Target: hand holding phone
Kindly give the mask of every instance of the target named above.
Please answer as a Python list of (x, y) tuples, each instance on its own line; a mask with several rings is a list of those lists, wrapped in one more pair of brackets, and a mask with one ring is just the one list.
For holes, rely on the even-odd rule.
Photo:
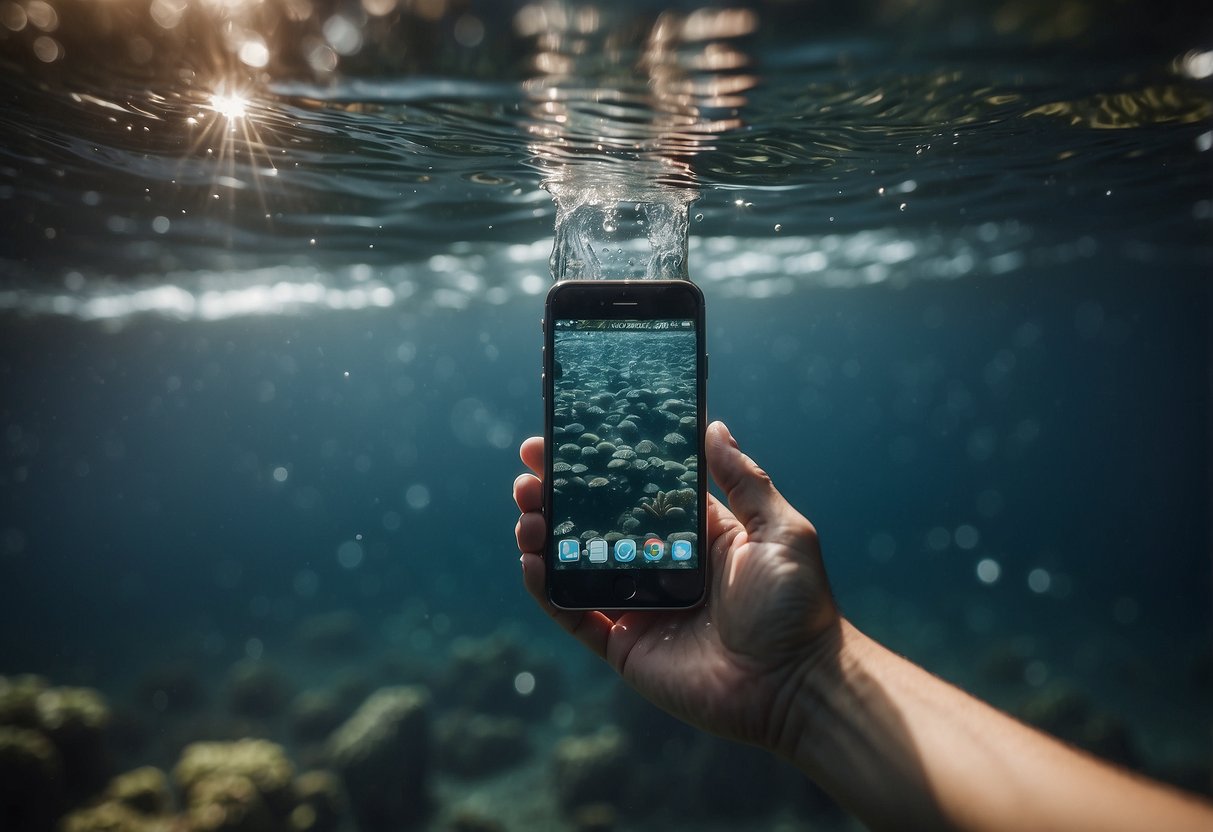
[(706, 354), (704, 340), (703, 294), (690, 281), (594, 281), (557, 282), (548, 294), (545, 313), (544, 375), (545, 431), (544, 511), (549, 523), (545, 552), (549, 600), (565, 609), (644, 609), (693, 607), (703, 599), (706, 585), (706, 470), (704, 456)]

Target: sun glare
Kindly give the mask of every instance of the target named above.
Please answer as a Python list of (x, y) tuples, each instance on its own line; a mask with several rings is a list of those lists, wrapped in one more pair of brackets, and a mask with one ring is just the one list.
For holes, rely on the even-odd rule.
[(247, 114), (248, 101), (245, 97), (237, 93), (216, 93), (211, 97), (210, 106), (215, 112), (231, 121), (242, 120)]

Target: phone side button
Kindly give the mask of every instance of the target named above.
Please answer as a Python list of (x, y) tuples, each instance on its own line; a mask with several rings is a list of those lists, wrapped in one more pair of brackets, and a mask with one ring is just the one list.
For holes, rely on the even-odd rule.
[(629, 576), (619, 576), (614, 583), (614, 588), (616, 600), (621, 601), (628, 601), (635, 597), (637, 591), (637, 587), (635, 579)]
[(541, 399), (546, 399), (546, 374), (541, 371), (541, 382), (540, 386), (541, 390)]

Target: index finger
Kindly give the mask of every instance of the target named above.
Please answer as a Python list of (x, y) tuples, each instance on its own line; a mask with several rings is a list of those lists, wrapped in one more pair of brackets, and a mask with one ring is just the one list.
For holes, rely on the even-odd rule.
[(544, 450), (544, 441), (542, 437), (534, 436), (525, 439), (520, 448), (520, 457), (524, 464), (537, 476), (542, 478), (543, 474), (544, 462), (543, 454)]

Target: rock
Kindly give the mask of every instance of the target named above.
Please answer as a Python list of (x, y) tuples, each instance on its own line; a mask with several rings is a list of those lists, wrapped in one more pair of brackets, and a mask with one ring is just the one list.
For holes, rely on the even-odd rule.
[(602, 440), (597, 434), (590, 432), (586, 432), (580, 435), (578, 442), (582, 445), (583, 450), (587, 447), (595, 446)]
[(266, 662), (250, 660), (242, 660), (233, 666), (229, 674), (226, 694), (229, 710), (237, 715), (261, 718), (274, 716), (281, 712), (289, 699), (290, 689), (285, 677), (273, 666)]
[(640, 520), (634, 517), (627, 517), (622, 521), (621, 526), (625, 533), (630, 534), (640, 527)]
[(625, 459), (611, 459), (607, 464), (607, 469), (610, 471), (616, 471), (621, 472), (631, 467), (629, 461)]
[(680, 433), (670, 432), (664, 436), (663, 440), (670, 448), (684, 446), (687, 444), (687, 440)]
[(664, 472), (675, 476), (676, 477), (686, 473), (688, 469), (682, 464), (672, 460), (667, 460), (662, 467)]
[(611, 484), (609, 480), (603, 477), (596, 477), (589, 481), (588, 485), (591, 490), (608, 488)]
[(598, 457), (598, 452), (596, 448), (591, 446), (586, 446), (581, 449), (581, 459), (586, 462), (592, 462)]
[(639, 428), (637, 424), (629, 419), (624, 419), (619, 422), (616, 429), (621, 437), (629, 441), (633, 440), (639, 436)]
[(696, 430), (698, 422), (697, 418), (693, 416), (684, 416), (679, 421), (679, 428), (685, 432), (693, 432)]
[(684, 508), (689, 508), (695, 504), (696, 498), (696, 491), (692, 488), (684, 488), (671, 491), (666, 493), (666, 500), (672, 505)]
[(553, 534), (556, 536), (565, 536), (571, 533), (575, 530), (575, 524), (570, 520), (566, 520), (553, 528)]
[(617, 448), (615, 444), (608, 441), (603, 441), (596, 444), (596, 450), (601, 454), (608, 455), (612, 455), (616, 452)]
[(623, 793), (626, 773), (629, 769), (623, 736), (617, 729), (607, 728), (589, 736), (567, 737), (559, 741), (554, 750), (553, 763), (553, 779), (558, 805), (567, 813), (571, 814), (581, 807), (598, 803), (617, 804)]
[(627, 461), (636, 459), (637, 455), (634, 450), (626, 448), (616, 449), (612, 454), (613, 458)]
[(585, 427), (583, 424), (575, 422), (565, 426), (566, 433), (573, 436), (578, 436), (585, 432)]
[(581, 450), (581, 446), (573, 443), (566, 443), (558, 447), (558, 454), (563, 458), (570, 461), (579, 458)]
[(552, 467), (552, 475), (557, 476), (568, 473), (572, 471), (572, 467), (569, 463), (562, 461), (554, 461)]
[(514, 766), (530, 752), (524, 721), (514, 717), (502, 717), (458, 711), (440, 718), (435, 730), (437, 763), (444, 769), (466, 777), (476, 777)]
[(649, 440), (645, 439), (637, 443), (634, 448), (636, 454), (640, 456), (649, 456), (655, 453), (658, 449), (656, 444)]
[(585, 474), (589, 469), (587, 465), (580, 463), (576, 463), (571, 466), (571, 472), (574, 474), (579, 476)]
[(430, 729), (428, 692), (418, 685), (381, 689), (372, 695), (329, 739), (329, 756), (334, 769), (339, 773), (362, 832), (375, 832), (411, 826), (424, 817), (429, 809), (428, 782)]

